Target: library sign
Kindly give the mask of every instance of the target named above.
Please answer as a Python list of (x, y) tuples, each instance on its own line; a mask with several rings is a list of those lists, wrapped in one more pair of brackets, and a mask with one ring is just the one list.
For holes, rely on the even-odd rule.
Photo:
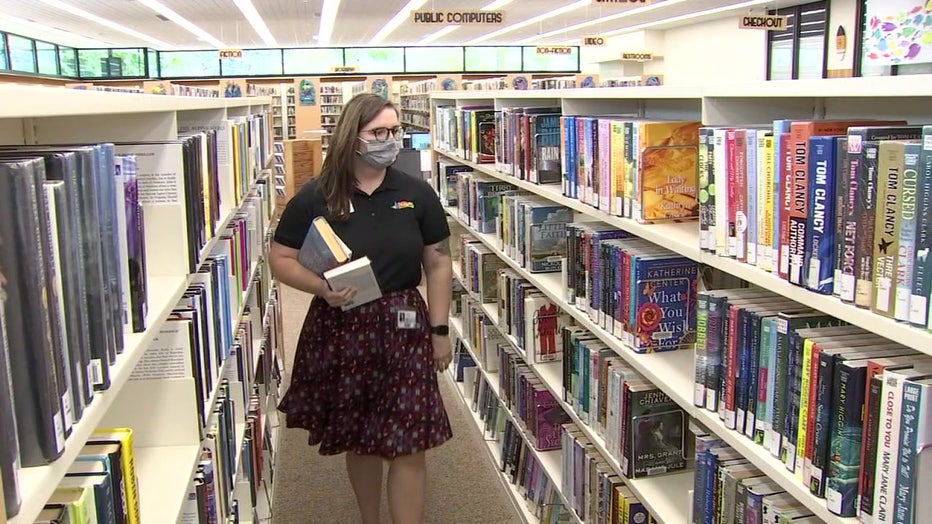
[(226, 50), (219, 50), (219, 58), (242, 58), (242, 50), (236, 49), (228, 49)]
[(596, 36), (584, 36), (582, 39), (582, 45), (588, 47), (600, 47), (606, 45), (606, 40), (604, 37)]
[(417, 24), (440, 25), (504, 25), (504, 11), (467, 11), (439, 10), (437, 11), (415, 11), (412, 13), (413, 19), (413, 23)]
[(569, 46), (537, 46), (536, 49), (536, 54), (543, 55), (571, 55), (573, 51), (573, 47)]
[(748, 15), (740, 17), (739, 22), (739, 28), (743, 29), (772, 30), (780, 31), (787, 29), (787, 17), (780, 15)]
[(621, 56), (621, 61), (645, 62), (653, 60), (652, 53), (642, 52), (623, 52)]
[(331, 68), (331, 72), (337, 74), (355, 73), (359, 70), (358, 66), (334, 66)]

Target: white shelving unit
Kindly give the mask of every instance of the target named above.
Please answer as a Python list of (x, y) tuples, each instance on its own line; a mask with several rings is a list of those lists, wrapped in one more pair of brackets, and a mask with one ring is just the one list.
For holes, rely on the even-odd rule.
[[(148, 418), (153, 426), (149, 434), (137, 430), (134, 435), (136, 469), (140, 490), (140, 506), (144, 522), (175, 522), (187, 493), (195, 463), (200, 452), (200, 438), (189, 439), (191, 428), (184, 427), (187, 412), (160, 414), (138, 409), (138, 405), (152, 389), (139, 387), (140, 381), (130, 380), (131, 374), (189, 284), (185, 248), (175, 248), (185, 241), (177, 235), (178, 218), (165, 225), (146, 217), (147, 253), (160, 253), (158, 261), (167, 260), (166, 264), (152, 264), (148, 277), (148, 305), (147, 328), (143, 333), (124, 334), (124, 350), (111, 368), (111, 387), (96, 393), (66, 442), (64, 454), (49, 465), (20, 469), (19, 476), (22, 507), (9, 524), (26, 524), (34, 521), (94, 430), (100, 427), (124, 426), (132, 417), (126, 414), (135, 411), (135, 418)], [(37, 86), (0, 85), (0, 143), (30, 145), (65, 143), (168, 141), (179, 138), (179, 129), (199, 126), (216, 130), (224, 120), (269, 111), (270, 98), (203, 98), (90, 91)], [(221, 157), (219, 164), (223, 218), (216, 224), (219, 231), (240, 211), (234, 195), (232, 163)], [(167, 409), (194, 402), (193, 387), (164, 387), (168, 395), (157, 399)], [(255, 149), (250, 155), (250, 174), (266, 171), (269, 164), (253, 165)], [(212, 252), (216, 242), (214, 238), (199, 251), (201, 260)], [(241, 312), (244, 303), (234, 303), (234, 309)], [(221, 143), (225, 148), (229, 142), (221, 138)]]
[[(682, 118), (699, 120), (705, 125), (747, 125), (787, 118), (799, 119), (868, 118), (902, 119), (912, 123), (932, 122), (932, 77), (924, 75), (916, 77), (896, 77), (767, 82), (751, 85), (694, 88), (665, 86), (658, 87), (532, 91), (439, 91), (431, 94), (432, 108), (438, 105), (469, 106), (484, 102), (496, 109), (532, 106), (558, 106), (567, 115), (621, 115), (659, 119)], [(932, 333), (841, 302), (835, 297), (817, 294), (791, 284), (770, 273), (745, 263), (700, 251), (698, 222), (646, 225), (608, 214), (562, 194), (560, 185), (536, 185), (496, 171), (494, 164), (476, 164), (435, 147), (434, 154), (469, 166), (473, 171), (494, 177), (574, 210), (578, 219), (600, 221), (629, 232), (682, 255), (917, 350), (932, 355)], [(694, 354), (690, 350), (638, 355), (565, 300), (560, 274), (531, 274), (504, 254), (495, 235), (476, 233), (451, 209), (447, 212), (521, 275), (660, 388), (690, 414), (762, 470), (821, 519), (830, 524), (855, 524), (855, 518), (841, 518), (826, 510), (825, 500), (814, 496), (779, 461), (749, 439), (725, 427), (716, 414), (693, 406)], [(666, 524), (687, 522), (690, 502), (687, 496), (693, 485), (693, 471), (629, 481), (631, 488), (659, 521)], [(547, 386), (562, 399), (561, 371), (558, 364), (532, 366)], [(607, 458), (601, 440), (585, 424), (579, 424)]]

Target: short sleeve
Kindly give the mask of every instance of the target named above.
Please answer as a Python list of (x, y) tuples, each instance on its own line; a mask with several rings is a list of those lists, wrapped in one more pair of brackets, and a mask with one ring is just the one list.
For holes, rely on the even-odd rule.
[(316, 197), (318, 193), (317, 184), (309, 183), (304, 185), (301, 189), (285, 206), (275, 231), (274, 241), (282, 245), (295, 249), (300, 249), (313, 219), (322, 214)]
[(423, 241), (425, 246), (435, 244), (449, 237), (450, 231), (445, 212), (441, 204), (439, 196), (433, 190), (426, 182), (421, 182), (421, 199), (424, 210), (420, 216), (420, 228)]

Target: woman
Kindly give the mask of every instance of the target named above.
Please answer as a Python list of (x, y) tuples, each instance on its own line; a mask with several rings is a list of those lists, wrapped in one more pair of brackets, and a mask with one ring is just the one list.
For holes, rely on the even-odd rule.
[[(400, 149), (403, 134), (396, 106), (375, 94), (360, 94), (347, 103), (334, 130), (320, 176), (306, 184), (287, 205), (281, 217), (269, 255), (272, 272), (281, 283), (314, 294), (297, 346), (291, 385), (278, 408), (285, 413), (287, 426), (308, 429), (310, 445), (319, 445), (321, 455), (346, 453), (346, 466), (364, 524), (379, 524), (383, 459), (389, 461), (388, 498), (394, 524), (415, 524), (423, 521), (426, 486), (425, 451), (453, 437), (439, 391), (436, 372), (446, 369), (452, 358), (447, 324), (451, 297), (452, 266), (447, 221), (436, 193), (423, 181), (390, 168)], [(344, 311), (339, 307), (354, 297), (353, 289), (330, 289), (324, 280), (298, 263), (297, 256), (312, 219), (324, 215), (342, 241), (352, 250), (354, 259), (368, 255), (383, 295), (381, 299)], [(417, 289), (423, 269), (427, 279), (427, 305)]]

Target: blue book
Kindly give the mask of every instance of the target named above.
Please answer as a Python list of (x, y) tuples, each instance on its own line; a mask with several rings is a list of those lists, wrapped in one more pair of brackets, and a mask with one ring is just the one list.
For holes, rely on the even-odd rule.
[(836, 153), (837, 137), (829, 136), (812, 136), (810, 140), (809, 175), (810, 180), (808, 198), (810, 211), (806, 219), (806, 242), (803, 268), (805, 287), (821, 294), (832, 294), (835, 269), (835, 245), (834, 240), (835, 202)]
[(627, 328), (634, 334), (632, 348), (637, 353), (648, 353), (681, 349), (690, 349), (694, 347), (696, 332), (696, 310), (698, 302), (695, 284), (698, 277), (698, 263), (678, 255), (638, 256), (631, 254), (631, 287), (629, 323)]
[(565, 139), (565, 150), (563, 151), (564, 177), (564, 195), (571, 198), (578, 198), (577, 157), (576, 126), (576, 117), (571, 116), (563, 117)]
[(918, 182), (918, 174), (921, 167), (920, 163), (921, 145), (917, 143), (906, 143), (904, 150), (904, 168), (902, 173), (900, 203), (897, 211), (900, 224), (899, 246), (896, 267), (896, 281), (894, 307), (894, 318), (899, 321), (909, 321), (910, 304), (915, 263), (915, 249), (917, 237)]

